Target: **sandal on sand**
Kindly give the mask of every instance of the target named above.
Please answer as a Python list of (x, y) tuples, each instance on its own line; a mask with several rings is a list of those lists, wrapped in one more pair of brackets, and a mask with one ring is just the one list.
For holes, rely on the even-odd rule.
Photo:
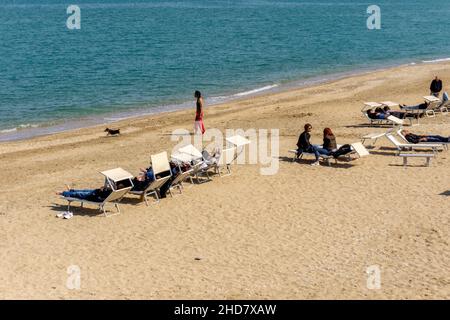
[(65, 219), (69, 219), (73, 217), (73, 213), (71, 212), (66, 212), (63, 214), (63, 218)]

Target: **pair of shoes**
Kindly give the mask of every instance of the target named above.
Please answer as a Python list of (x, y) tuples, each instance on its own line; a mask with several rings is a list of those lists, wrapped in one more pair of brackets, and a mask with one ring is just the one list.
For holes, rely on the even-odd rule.
[(315, 162), (310, 165), (312, 166), (318, 166), (320, 164), (319, 161), (315, 161)]
[(61, 212), (56, 215), (56, 217), (65, 219), (69, 219), (73, 217), (73, 213), (69, 211), (65, 211), (67, 212)]

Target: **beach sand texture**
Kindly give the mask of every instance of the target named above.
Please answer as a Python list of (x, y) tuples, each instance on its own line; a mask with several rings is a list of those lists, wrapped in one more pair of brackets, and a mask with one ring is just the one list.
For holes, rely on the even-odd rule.
[[(54, 194), (68, 183), (76, 187), (96, 187), (104, 182), (98, 172), (119, 166), (135, 174), (149, 163), (149, 154), (172, 149), (171, 132), (178, 128), (193, 129), (194, 109), (119, 122), (122, 137), (106, 138), (102, 126), (0, 144), (0, 298), (65, 299), (406, 299), (450, 298), (450, 155), (448, 151), (440, 154), (429, 167), (423, 167), (424, 159), (412, 159), (406, 170), (386, 139), (380, 140), (370, 156), (353, 162), (338, 165), (311, 167), (308, 160), (290, 163), (288, 150), (294, 148), (304, 124), (309, 121), (313, 126), (312, 141), (320, 144), (323, 127), (332, 127), (340, 144), (356, 142), (362, 135), (384, 129), (366, 127), (360, 110), (364, 101), (390, 100), (415, 105), (427, 94), (430, 80), (438, 73), (446, 84), (450, 83), (450, 63), (441, 63), (399, 67), (352, 77), (316, 86), (237, 101), (205, 109), (206, 128), (280, 129), (280, 165), (278, 175), (261, 176), (259, 165), (236, 165), (231, 176), (186, 188), (183, 195), (165, 199), (148, 207), (129, 198), (122, 206), (122, 215), (105, 218), (94, 209), (74, 209), (75, 216), (68, 221), (54, 217), (66, 204)], [(420, 126), (412, 127), (412, 132), (450, 135), (450, 116), (423, 119)], [(81, 290), (67, 290), (67, 267), (77, 265), (81, 270)], [(378, 265), (381, 271), (381, 290), (367, 289), (367, 267)]]

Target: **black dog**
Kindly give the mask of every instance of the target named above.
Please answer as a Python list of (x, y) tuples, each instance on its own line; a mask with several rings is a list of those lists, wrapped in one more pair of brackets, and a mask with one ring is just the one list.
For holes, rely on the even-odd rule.
[(120, 129), (111, 129), (107, 128), (103, 131), (106, 132), (107, 132), (107, 136), (111, 135), (112, 136), (120, 135)]

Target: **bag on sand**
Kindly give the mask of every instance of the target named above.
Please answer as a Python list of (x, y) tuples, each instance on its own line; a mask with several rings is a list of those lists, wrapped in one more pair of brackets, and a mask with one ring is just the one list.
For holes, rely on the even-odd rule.
[(347, 144), (346, 144), (342, 146), (337, 150), (335, 151), (330, 153), (334, 158), (338, 158), (340, 156), (350, 153), (352, 150), (351, 145)]

